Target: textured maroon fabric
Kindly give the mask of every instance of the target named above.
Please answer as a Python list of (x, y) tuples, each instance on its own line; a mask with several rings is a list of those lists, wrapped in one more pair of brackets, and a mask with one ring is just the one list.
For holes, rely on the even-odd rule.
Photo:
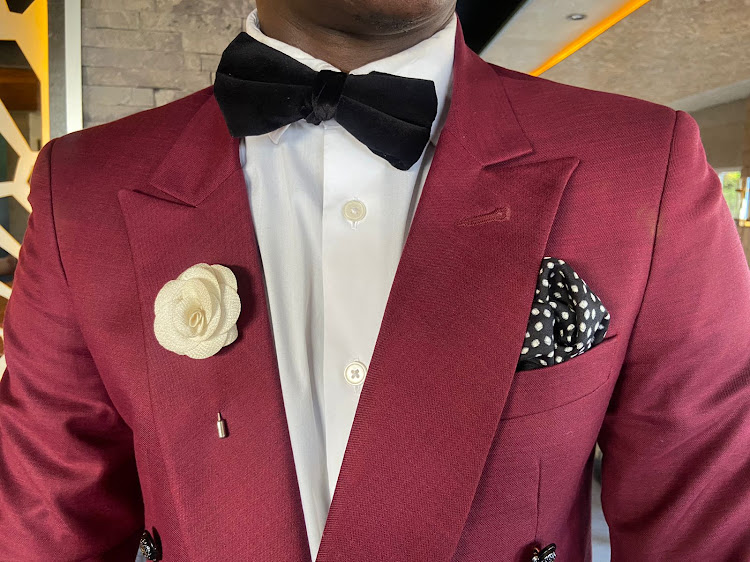
[[(525, 562), (534, 546), (556, 542), (560, 561), (590, 561), (590, 486), (593, 443), (600, 437), (605, 452), (603, 503), (612, 534), (613, 561), (692, 560), (750, 560), (750, 274), (718, 178), (707, 163), (695, 122), (688, 114), (632, 98), (571, 87), (486, 64), (468, 50), (458, 34), (452, 107), (396, 273), (321, 543), (318, 561)], [(302, 562), (310, 560), (249, 204), (237, 150), (209, 87), (170, 104), (56, 139), (42, 149), (32, 176), (32, 213), (5, 319), (6, 371), (0, 383), (0, 560), (73, 560), (132, 561), (141, 528), (158, 529), (167, 562), (232, 560)], [(607, 339), (579, 357), (542, 369), (515, 373), (534, 294), (539, 264), (545, 255), (566, 260), (612, 313)], [(196, 360), (161, 349), (153, 333), (153, 304), (160, 287), (199, 261), (224, 264), (236, 274), (242, 303), (238, 340), (208, 359)], [(217, 410), (226, 418), (230, 437), (219, 440), (214, 423)]]

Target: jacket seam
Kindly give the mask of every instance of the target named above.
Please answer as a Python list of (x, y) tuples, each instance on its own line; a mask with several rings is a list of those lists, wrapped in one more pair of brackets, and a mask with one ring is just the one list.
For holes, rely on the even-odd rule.
[(52, 181), (53, 147), (58, 138), (56, 138), (49, 141), (49, 151), (47, 171), (47, 183), (49, 187), (49, 199), (50, 215), (52, 227), (52, 232), (58, 261), (67, 287), (70, 288), (66, 271), (62, 259), (58, 237), (54, 206), (53, 186)]
[[(144, 372), (146, 380), (146, 386), (148, 394), (148, 400), (151, 423), (153, 428), (158, 427), (153, 400), (153, 393), (148, 353), (145, 337), (145, 331), (148, 324), (144, 322), (145, 318), (139, 287), (136, 278), (135, 289), (139, 310), (139, 314), (143, 328), (140, 339), (144, 358), (146, 362), (144, 366)], [(146, 496), (150, 500), (154, 499), (152, 480), (154, 477), (153, 465), (149, 454), (143, 454), (144, 460), (145, 482), (140, 479), (140, 472), (139, 475), (143, 504), (144, 529), (147, 528), (146, 521)], [(133, 271), (134, 279), (137, 275), (133, 254), (133, 250), (130, 239), (126, 229), (125, 237), (127, 240), (131, 265)], [(156, 441), (161, 458), (163, 458), (163, 445), (159, 432), (156, 432)], [(179, 522), (178, 516), (178, 524), (182, 535), (182, 526)], [(147, 493), (144, 493), (144, 486), (147, 487)], [(172, 487), (167, 476), (170, 488)]]
[[(658, 210), (657, 211), (648, 272), (641, 299), (633, 325), (635, 327), (638, 323), (648, 291), (653, 271), (654, 259), (657, 237), (659, 232), (662, 215), (664, 195), (666, 188), (666, 184), (669, 177), (673, 161), (677, 122), (679, 118), (678, 111), (674, 111), (674, 119), (668, 154), (661, 191)], [(632, 342), (632, 336), (629, 343)]]

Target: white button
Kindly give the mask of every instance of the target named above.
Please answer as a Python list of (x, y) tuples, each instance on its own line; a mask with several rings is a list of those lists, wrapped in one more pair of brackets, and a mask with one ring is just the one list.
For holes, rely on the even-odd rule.
[(367, 368), (362, 362), (358, 361), (354, 361), (347, 365), (345, 371), (345, 377), (347, 382), (352, 385), (358, 385), (363, 383), (366, 375)]
[(356, 200), (350, 200), (344, 205), (343, 210), (343, 216), (348, 220), (355, 222), (362, 220), (366, 214), (366, 208), (363, 202)]

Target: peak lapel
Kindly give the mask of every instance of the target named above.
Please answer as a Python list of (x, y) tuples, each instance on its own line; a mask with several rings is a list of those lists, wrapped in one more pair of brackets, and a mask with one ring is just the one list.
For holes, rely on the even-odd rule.
[(227, 128), (219, 107), (209, 87), (204, 90), (207, 95), (206, 99), (189, 121), (150, 178), (150, 183), (163, 192), (191, 206), (197, 206), (242, 166), (239, 160), (239, 138), (231, 137)]
[(318, 555), (317, 562), (368, 560), (449, 562), (458, 543), (515, 371), (527, 325), (540, 264), (562, 191), (579, 161), (575, 158), (513, 164), (507, 161), (533, 152), (532, 146), (519, 125), (503, 87), (502, 79), (466, 47), (458, 30), (452, 105), (396, 272), (366, 380), (363, 387)]
[[(154, 417), (171, 494), (177, 504), (180, 529), (192, 560), (223, 560), (228, 548), (249, 560), (309, 562), (310, 558), (263, 285), (262, 272), (238, 150), (238, 140), (230, 137), (214, 98), (211, 94), (189, 122), (151, 178), (151, 183), (176, 201), (123, 189), (118, 194), (132, 250), (143, 321), (149, 380)], [(153, 333), (155, 297), (163, 285), (194, 264), (202, 262), (226, 265), (236, 275), (242, 310), (238, 322), (239, 338), (212, 357), (198, 360), (172, 353), (159, 345)], [(225, 418), (230, 436), (219, 440), (216, 423), (217, 411)]]

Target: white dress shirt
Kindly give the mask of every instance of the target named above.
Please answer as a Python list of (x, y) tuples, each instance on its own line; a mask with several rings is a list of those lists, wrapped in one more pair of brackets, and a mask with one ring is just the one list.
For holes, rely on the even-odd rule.
[[(406, 171), (399, 170), (371, 152), (333, 119), (316, 126), (301, 120), (267, 134), (241, 138), (240, 152), (260, 254), (284, 402), (312, 560), (315, 560), (358, 402), (400, 256), (448, 108), (451, 88), (456, 24), (455, 14), (447, 25), (431, 37), (402, 52), (351, 71), (351, 75), (377, 71), (434, 81), (438, 100), (438, 116), (433, 124), (430, 143), (421, 159)], [(294, 47), (266, 36), (260, 31), (256, 9), (247, 17), (246, 32), (257, 40), (288, 55), (316, 71), (338, 69)]]

